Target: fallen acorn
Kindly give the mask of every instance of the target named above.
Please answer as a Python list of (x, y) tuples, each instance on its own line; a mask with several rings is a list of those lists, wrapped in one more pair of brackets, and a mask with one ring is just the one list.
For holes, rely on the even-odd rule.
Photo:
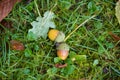
[(65, 38), (65, 34), (61, 31), (55, 29), (51, 29), (48, 33), (48, 36), (51, 41), (59, 42), (63, 42)]
[(60, 46), (57, 47), (57, 55), (60, 59), (64, 60), (68, 57), (69, 51), (69, 47), (66, 43), (62, 43), (58, 45)]

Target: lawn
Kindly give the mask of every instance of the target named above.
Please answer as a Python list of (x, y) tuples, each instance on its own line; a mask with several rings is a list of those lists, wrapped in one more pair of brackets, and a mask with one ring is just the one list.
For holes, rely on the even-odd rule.
[[(8, 28), (0, 23), (0, 80), (120, 80), (120, 39), (116, 40), (115, 36), (120, 36), (120, 25), (115, 15), (115, 8), (117, 0), (33, 0), (30, 2), (25, 1), (19, 2), (21, 3), (16, 4), (11, 12), (4, 20), (8, 22), (10, 27)], [(60, 59), (57, 55), (56, 42), (49, 39), (47, 35), (39, 36), (41, 37), (36, 37), (37, 34), (29, 33), (29, 30), (33, 28), (32, 22), (40, 23), (35, 19), (39, 17), (46, 19), (43, 14), (48, 11), (54, 13), (54, 18), (52, 21), (55, 25), (57, 30), (62, 31), (65, 35), (64, 42), (69, 45), (69, 53), (68, 58), (64, 60)], [(23, 50), (16, 50), (19, 44), (22, 44)], [(15, 41), (19, 41), (17, 45), (13, 46), (11, 41)], [(41, 30), (47, 30), (45, 27)], [(50, 25), (46, 20), (45, 24), (47, 23)], [(49, 29), (53, 29), (48, 27)]]

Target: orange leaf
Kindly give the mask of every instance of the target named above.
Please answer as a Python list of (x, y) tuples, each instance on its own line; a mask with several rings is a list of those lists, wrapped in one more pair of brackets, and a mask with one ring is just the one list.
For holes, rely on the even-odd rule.
[(16, 2), (20, 2), (22, 0), (0, 0), (0, 20), (1, 22), (3, 18), (4, 18), (9, 14)]

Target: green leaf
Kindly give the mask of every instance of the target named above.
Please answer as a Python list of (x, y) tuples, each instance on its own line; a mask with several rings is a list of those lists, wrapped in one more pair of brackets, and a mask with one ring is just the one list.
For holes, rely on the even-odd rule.
[(55, 63), (57, 63), (61, 61), (62, 60), (58, 57), (55, 57), (54, 60)]
[(34, 50), (38, 51), (40, 49), (38, 45), (36, 43), (34, 46)]
[(27, 38), (28, 40), (32, 41), (37, 39), (37, 37), (34, 33), (30, 31), (29, 33), (28, 31)]
[(32, 2), (28, 4), (27, 4), (25, 8), (29, 11), (32, 11), (34, 8), (34, 3)]
[(32, 51), (29, 49), (25, 49), (25, 57), (31, 57), (32, 55)]
[(82, 61), (82, 62), (86, 61), (87, 57), (86, 55), (76, 55), (70, 59), (72, 59), (72, 61), (76, 60), (77, 61)]
[(70, 1), (68, 0), (59, 0), (59, 4), (61, 7), (62, 8), (68, 10), (72, 5)]
[(68, 65), (64, 70), (64, 71), (66, 74), (67, 75), (72, 74), (74, 72), (75, 68), (75, 66), (73, 65)]
[(93, 1), (90, 1), (87, 6), (90, 13), (93, 14), (95, 12), (101, 11), (101, 7), (99, 5), (95, 5), (97, 4)]
[(70, 51), (69, 57), (71, 58), (75, 56), (77, 54), (73, 51)]
[(79, 55), (72, 51), (71, 51), (69, 55), (70, 59), (73, 61), (84, 61), (82, 62), (86, 61), (87, 57), (86, 55)]
[(105, 44), (107, 48), (111, 48), (110, 49), (114, 47), (114, 44), (111, 42), (106, 42)]
[(73, 64), (73, 62), (71, 58), (67, 58), (65, 61), (65, 63), (69, 64), (67, 65)]
[(23, 72), (25, 74), (29, 74), (30, 73), (30, 69), (24, 69)]
[(47, 73), (51, 76), (52, 76), (57, 73), (57, 68), (55, 67), (51, 68), (50, 67), (47, 71)]
[(120, 2), (119, 0), (116, 4), (115, 10), (115, 14), (118, 20), (118, 21), (120, 25)]
[(93, 66), (96, 66), (99, 62), (98, 58), (97, 60), (96, 58), (93, 63)]
[(102, 47), (98, 47), (98, 53), (100, 54), (104, 53), (104, 51)]
[(49, 30), (49, 28), (55, 28), (56, 27), (54, 22), (53, 21), (54, 16), (55, 17), (54, 13), (50, 11), (46, 11), (44, 14), (44, 17), (38, 16), (35, 22), (34, 20), (31, 24), (33, 27), (32, 29), (29, 29), (28, 34), (29, 32), (33, 32), (33, 33), (37, 38), (41, 37), (45, 39), (47, 36), (47, 34)]
[(103, 24), (99, 21), (95, 21), (94, 24), (94, 25), (97, 29), (101, 29)]

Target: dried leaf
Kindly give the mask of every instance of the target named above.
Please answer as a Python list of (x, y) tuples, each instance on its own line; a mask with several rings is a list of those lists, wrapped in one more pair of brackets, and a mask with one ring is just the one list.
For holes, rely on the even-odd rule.
[(120, 37), (116, 35), (111, 32), (108, 33), (112, 36), (111, 37), (116, 41), (119, 41), (120, 39)]
[(11, 40), (10, 43), (11, 47), (13, 50), (17, 50), (21, 51), (24, 50), (24, 46), (23, 43), (20, 42), (15, 40)]
[(0, 23), (5, 27), (10, 29), (11, 27), (12, 29), (12, 22), (10, 21), (2, 20)]
[(0, 20), (1, 22), (3, 18), (4, 18), (9, 14), (16, 2), (20, 2), (22, 0), (0, 0)]
[(115, 12), (115, 14), (118, 20), (118, 21), (120, 25), (120, 0), (116, 3)]
[(41, 37), (46, 38), (47, 36), (47, 35), (49, 28), (55, 28), (56, 27), (54, 22), (52, 20), (54, 17), (55, 16), (53, 12), (49, 11), (47, 11), (44, 13), (44, 17), (38, 16), (40, 17), (37, 17), (36, 21), (34, 21), (30, 24), (34, 27), (31, 29), (29, 29), (28, 35), (29, 33), (29, 32), (33, 32), (33, 34), (35, 34), (37, 38)]
[(67, 64), (57, 64), (59, 63), (55, 64), (55, 67), (58, 68), (63, 68), (67, 66)]

